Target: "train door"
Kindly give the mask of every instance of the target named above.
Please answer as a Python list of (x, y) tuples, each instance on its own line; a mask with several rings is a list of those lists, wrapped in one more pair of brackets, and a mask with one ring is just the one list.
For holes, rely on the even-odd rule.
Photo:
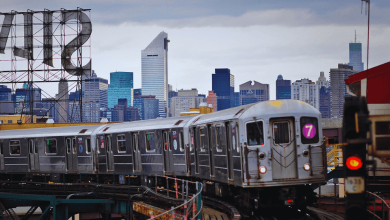
[(4, 157), (3, 144), (2, 140), (0, 140), (0, 171), (4, 171)]
[(164, 164), (164, 169), (165, 173), (173, 172), (173, 156), (172, 149), (171, 136), (171, 132), (168, 130), (164, 130), (163, 133), (163, 144)]
[(278, 119), (270, 119), (270, 128), (271, 138), (270, 143), (272, 151), (272, 169), (273, 179), (289, 179), (298, 177), (297, 172), (296, 148), (296, 144), (294, 132), (295, 128), (294, 124), (294, 120), (291, 118), (282, 118)]
[(32, 171), (39, 171), (39, 159), (38, 148), (35, 140), (34, 139), (30, 139), (28, 140), (29, 158), (29, 170)]
[(210, 171), (210, 175), (211, 177), (215, 177), (215, 173), (214, 164), (215, 166), (214, 159), (213, 146), (215, 146), (215, 142), (216, 140), (214, 126), (212, 129), (211, 125), (209, 125), (207, 126), (208, 130), (208, 135), (207, 133), (208, 139), (208, 143), (209, 157)]
[(233, 180), (233, 171), (234, 173), (233, 166), (233, 146), (236, 147), (235, 144), (235, 133), (236, 131), (235, 124), (233, 123), (226, 122), (225, 127), (226, 127), (226, 131), (227, 151), (227, 160), (228, 178), (229, 180)]
[(198, 174), (199, 172), (198, 154), (197, 143), (197, 139), (198, 135), (197, 137), (196, 127), (193, 127), (191, 130), (191, 142), (192, 146), (194, 149), (194, 154), (195, 170), (195, 174)]
[(112, 142), (110, 134), (105, 137), (106, 147), (106, 155), (107, 167), (107, 171), (114, 171), (114, 154), (112, 148)]
[(132, 138), (133, 156), (133, 168), (134, 172), (139, 171), (141, 171), (142, 166), (141, 155), (139, 147), (139, 140), (138, 133), (132, 133)]
[(66, 155), (67, 171), (70, 172), (77, 172), (77, 153), (76, 140), (77, 139), (68, 137), (67, 139), (66, 137)]

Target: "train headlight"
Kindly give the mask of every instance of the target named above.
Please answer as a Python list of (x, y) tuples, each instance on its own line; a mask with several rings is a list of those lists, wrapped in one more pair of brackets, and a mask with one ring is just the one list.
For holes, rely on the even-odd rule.
[(307, 162), (306, 164), (304, 164), (303, 168), (305, 169), (303, 170), (309, 171), (311, 167), (310, 166)]
[(261, 174), (265, 174), (267, 172), (267, 168), (264, 166), (260, 166), (259, 170)]
[(305, 157), (309, 155), (309, 151), (308, 150), (304, 150), (302, 154), (304, 155), (302, 156), (306, 156)]
[(266, 154), (264, 152), (260, 152), (259, 157), (259, 158), (263, 160), (264, 158), (265, 160)]

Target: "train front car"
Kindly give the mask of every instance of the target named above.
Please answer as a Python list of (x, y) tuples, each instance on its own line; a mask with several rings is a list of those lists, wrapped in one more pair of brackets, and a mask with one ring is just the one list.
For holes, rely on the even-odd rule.
[(305, 208), (307, 200), (312, 193), (312, 191), (308, 184), (317, 183), (321, 183), (326, 181), (325, 148), (321, 146), (323, 138), (322, 135), (321, 116), (320, 112), (310, 105), (301, 101), (289, 100), (277, 100), (257, 103), (246, 110), (240, 117), (240, 145), (243, 150), (242, 161), (242, 169), (244, 170), (242, 178), (242, 191), (239, 195), (239, 199), (240, 203), (248, 207), (264, 207), (286, 205), (290, 205)]

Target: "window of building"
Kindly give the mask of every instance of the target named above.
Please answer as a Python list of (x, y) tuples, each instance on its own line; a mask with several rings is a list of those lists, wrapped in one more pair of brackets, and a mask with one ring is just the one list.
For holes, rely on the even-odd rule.
[(117, 143), (118, 149), (118, 153), (126, 153), (126, 139), (124, 134), (121, 134), (117, 136)]
[(274, 143), (277, 144), (289, 143), (289, 122), (277, 122), (273, 123), (273, 129), (274, 139)]
[(57, 154), (57, 143), (56, 139), (52, 138), (54, 139), (46, 139), (46, 154)]
[(9, 144), (10, 148), (10, 154), (13, 155), (20, 155), (20, 141), (18, 140), (10, 140)]
[[(155, 151), (155, 136), (154, 132), (146, 132), (145, 135), (146, 150), (149, 151)], [(164, 133), (165, 140), (166, 142), (166, 133)], [(164, 143), (165, 145), (165, 142)]]
[(12, 124), (12, 120), (8, 120), (8, 124)]
[(247, 135), (248, 145), (251, 146), (260, 145), (264, 145), (264, 137), (263, 126), (263, 122), (261, 121), (256, 121), (258, 122), (247, 123), (246, 127), (247, 131)]

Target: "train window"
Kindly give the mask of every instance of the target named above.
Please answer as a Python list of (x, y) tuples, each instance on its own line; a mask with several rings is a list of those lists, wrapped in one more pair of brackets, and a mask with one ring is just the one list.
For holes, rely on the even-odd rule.
[(89, 138), (87, 138), (85, 143), (86, 145), (86, 153), (89, 154), (91, 153), (91, 139)]
[(56, 139), (46, 139), (46, 154), (57, 154), (57, 143)]
[(10, 154), (13, 155), (20, 155), (20, 141), (18, 140), (12, 140), (9, 142), (10, 150)]
[(3, 155), (3, 144), (4, 143), (0, 142), (0, 155)]
[(222, 152), (222, 144), (221, 146), (222, 142), (221, 128), (220, 126), (216, 126), (215, 130), (216, 134), (216, 148), (217, 152)]
[(146, 150), (149, 151), (155, 151), (155, 136), (154, 132), (147, 132), (146, 134), (145, 132), (145, 136)]
[(107, 152), (111, 152), (112, 151), (111, 142), (111, 136), (106, 136), (106, 150)]
[(132, 143), (133, 151), (136, 152), (134, 151), (138, 151), (138, 141), (137, 134), (135, 133), (133, 134)]
[(73, 154), (76, 154), (77, 152), (77, 147), (76, 140), (74, 137), (72, 140), (73, 150)]
[(66, 141), (66, 146), (68, 155), (71, 151), (72, 147), (71, 146), (71, 142), (70, 138), (67, 138)]
[(260, 145), (264, 145), (264, 141), (263, 126), (263, 122), (261, 121), (256, 121), (258, 122), (247, 123), (246, 127), (247, 131), (247, 136), (248, 144), (249, 146)]
[(290, 142), (289, 138), (289, 122), (275, 122), (274, 124), (273, 122), (273, 126), (274, 142), (276, 144), (288, 143)]
[(189, 129), (190, 138), (189, 136), (190, 140), (189, 142), (190, 148), (190, 150), (191, 152), (194, 145), (194, 136), (193, 129)]
[(205, 130), (202, 126), (202, 128), (200, 128), (200, 150), (201, 152), (205, 152), (206, 148), (205, 150), (206, 138), (205, 134)]
[(117, 136), (117, 143), (118, 149), (118, 153), (126, 153), (126, 139), (124, 134), (121, 134)]
[(30, 154), (34, 153), (34, 140), (30, 139), (29, 142), (29, 153), (32, 153)]
[(169, 146), (168, 132), (164, 132), (163, 135), (164, 150), (167, 151), (169, 148), (168, 144)]
[(173, 142), (172, 144), (173, 140), (173, 137), (171, 136), (171, 132), (168, 132), (169, 138), (169, 150), (172, 151), (172, 150)]
[(179, 146), (180, 151), (184, 151), (184, 140), (183, 131), (179, 131), (179, 142), (180, 148)]
[(305, 144), (318, 143), (319, 141), (318, 121), (317, 118), (311, 117), (303, 117), (300, 119), (301, 133), (301, 140), (302, 144)]

